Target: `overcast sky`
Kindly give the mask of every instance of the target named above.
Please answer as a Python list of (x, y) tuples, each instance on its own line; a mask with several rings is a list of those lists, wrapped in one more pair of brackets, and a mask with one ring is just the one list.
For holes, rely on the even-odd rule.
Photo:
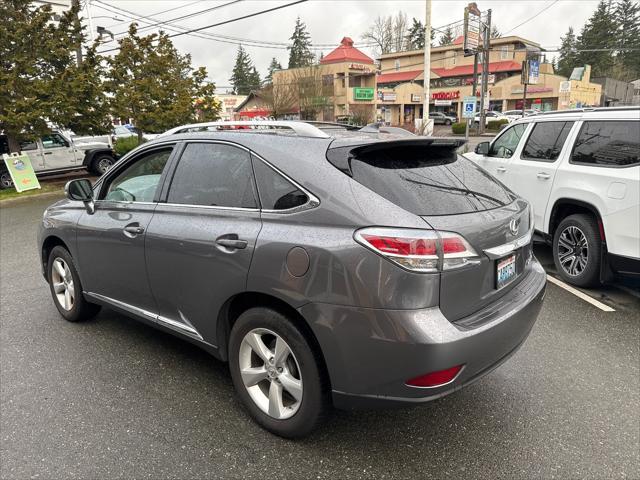
[[(338, 44), (342, 36), (350, 36), (356, 43), (362, 43), (362, 35), (378, 15), (384, 16), (403, 11), (409, 16), (425, 20), (425, 0), (312, 0), (303, 3), (251, 18), (204, 30), (210, 33), (244, 38), (266, 42), (287, 42), (292, 33), (297, 15), (305, 22), (314, 44)], [(503, 34), (517, 35), (539, 43), (544, 47), (555, 48), (560, 45), (560, 38), (571, 25), (578, 32), (597, 6), (597, 0), (476, 0), (480, 10), (492, 9), (493, 22)], [(143, 17), (142, 21), (170, 21), (180, 16), (219, 6), (220, 8), (186, 19), (177, 21), (172, 25), (189, 28), (195, 28), (223, 21), (291, 2), (292, 0), (275, 1), (245, 0), (224, 6), (232, 0), (94, 0), (91, 4), (92, 15), (113, 17), (113, 13), (100, 7), (100, 1), (114, 10), (125, 9)], [(227, 89), (238, 46), (189, 35), (181, 35), (172, 40), (182, 53), (191, 53), (194, 66), (206, 66), (210, 79), (216, 82), (221, 94)], [(462, 19), (466, 1), (446, 0), (433, 0), (432, 25), (437, 27)], [(244, 45), (263, 78), (272, 57), (276, 57), (286, 69), (289, 51), (282, 48), (263, 48)], [(118, 16), (126, 22), (118, 22), (110, 18), (96, 18), (93, 24), (108, 27), (114, 34), (126, 30), (131, 14), (122, 12)], [(371, 49), (362, 48), (365, 53), (372, 55)], [(522, 23), (537, 14), (539, 15), (518, 27)], [(324, 53), (331, 51), (332, 47), (325, 47)], [(104, 49), (115, 44), (106, 42)]]

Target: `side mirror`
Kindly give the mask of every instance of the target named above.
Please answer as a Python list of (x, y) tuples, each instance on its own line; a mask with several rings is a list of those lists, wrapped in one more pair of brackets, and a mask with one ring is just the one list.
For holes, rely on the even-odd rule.
[(485, 155), (485, 156), (489, 154), (490, 144), (489, 142), (482, 142), (478, 144), (477, 144), (475, 148), (475, 153), (481, 155)]
[(93, 191), (91, 183), (88, 179), (76, 179), (68, 182), (65, 186), (65, 192), (68, 199), (74, 201), (81, 201), (83, 202), (88, 213), (93, 214), (95, 210), (93, 199)]

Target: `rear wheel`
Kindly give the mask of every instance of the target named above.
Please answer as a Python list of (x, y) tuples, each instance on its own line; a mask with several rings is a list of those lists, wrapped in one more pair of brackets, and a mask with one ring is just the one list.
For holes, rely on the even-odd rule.
[(561, 221), (554, 234), (553, 245), (553, 253), (555, 265), (558, 272), (564, 280), (575, 285), (583, 287), (595, 286), (599, 284), (602, 245), (596, 220), (593, 216), (585, 214), (575, 214), (567, 217)]
[(290, 319), (275, 310), (259, 307), (247, 310), (238, 318), (231, 331), (229, 345), (229, 360), (232, 379), (237, 392), (248, 411), (257, 423), (274, 434), (289, 438), (301, 437), (309, 434), (322, 419), (328, 404), (327, 392), (322, 379), (320, 362), (306, 338)]
[(10, 175), (8, 171), (4, 171), (0, 173), (0, 189), (5, 189), (13, 187), (13, 182)]
[(112, 167), (115, 162), (114, 158), (111, 156), (106, 154), (102, 154), (97, 156), (91, 163), (91, 170), (97, 175), (102, 175), (108, 171)]
[(450, 126), (452, 122), (450, 120), (446, 120), (445, 123), (445, 125), (449, 126), (449, 124)]
[(96, 315), (100, 311), (100, 306), (88, 302), (84, 299), (82, 287), (79, 277), (71, 256), (67, 250), (61, 246), (57, 246), (52, 249), (48, 259), (47, 270), (51, 293), (56, 307), (61, 315), (67, 320), (71, 322), (77, 322), (87, 320)]

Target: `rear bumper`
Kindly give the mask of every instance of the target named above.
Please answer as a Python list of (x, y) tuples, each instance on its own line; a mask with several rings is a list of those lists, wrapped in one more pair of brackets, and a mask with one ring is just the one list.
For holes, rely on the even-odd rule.
[[(300, 312), (309, 322), (322, 348), (332, 384), (334, 406), (345, 409), (383, 407), (420, 403), (436, 399), (453, 392), (477, 380), (494, 369), (511, 356), (523, 344), (535, 322), (543, 301), (547, 276), (537, 261), (533, 260), (526, 277), (496, 304), (478, 312), (457, 325), (448, 321), (438, 307), (416, 310), (394, 310), (372, 309), (313, 303), (301, 307)], [(462, 364), (464, 368), (453, 382), (437, 388), (420, 388), (407, 386), (405, 382), (409, 379), (426, 373), (445, 369)]]

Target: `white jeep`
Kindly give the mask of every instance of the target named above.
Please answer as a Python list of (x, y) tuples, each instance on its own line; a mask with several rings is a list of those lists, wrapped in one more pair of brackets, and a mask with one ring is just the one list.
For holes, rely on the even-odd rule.
[(640, 107), (618, 107), (570, 110), (562, 112), (551, 112), (523, 118), (509, 125), (491, 142), (480, 143), (473, 153), (465, 154), (534, 206), (536, 231), (553, 246), (553, 256), (559, 274), (568, 282), (580, 286), (592, 286), (609, 278), (611, 273), (640, 275)]

